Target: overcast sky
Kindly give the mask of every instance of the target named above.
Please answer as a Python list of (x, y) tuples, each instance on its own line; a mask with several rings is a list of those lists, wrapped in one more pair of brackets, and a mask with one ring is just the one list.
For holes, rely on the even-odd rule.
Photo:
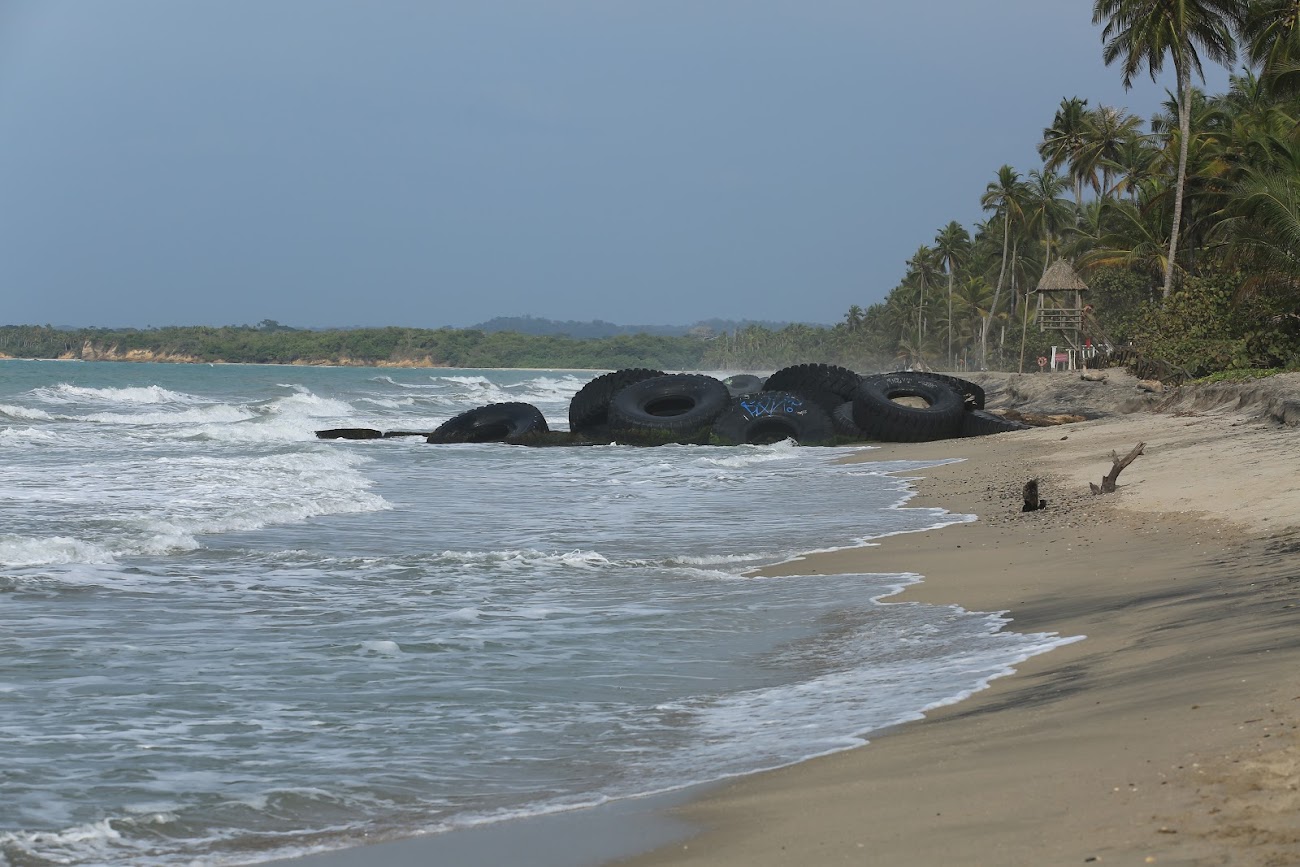
[[(984, 188), (1004, 162), (1024, 173), (1040, 165), (1034, 148), (1063, 96), (1122, 106), (1148, 119), (1166, 94), (1144, 77), (1126, 94), (1117, 69), (1104, 67), (1089, 0), (932, 0), (926, 3), (807, 0), (0, 0), (0, 324), (144, 325), (232, 324), (465, 326), (502, 314), (639, 324), (683, 324), (714, 317), (834, 323), (853, 305), (877, 302), (903, 276), (904, 262), (951, 219), (973, 227)], [(1210, 89), (1222, 91), (1227, 73), (1215, 71)]]

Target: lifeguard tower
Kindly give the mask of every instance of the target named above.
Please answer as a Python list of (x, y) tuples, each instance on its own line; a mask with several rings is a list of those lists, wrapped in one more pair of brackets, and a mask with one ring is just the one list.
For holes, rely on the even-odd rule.
[(1051, 369), (1074, 369), (1082, 363), (1084, 350), (1082, 334), (1087, 311), (1083, 294), (1089, 289), (1065, 259), (1058, 259), (1044, 274), (1034, 291), (1037, 296), (1037, 319), (1041, 332), (1057, 332), (1062, 343), (1052, 348)]

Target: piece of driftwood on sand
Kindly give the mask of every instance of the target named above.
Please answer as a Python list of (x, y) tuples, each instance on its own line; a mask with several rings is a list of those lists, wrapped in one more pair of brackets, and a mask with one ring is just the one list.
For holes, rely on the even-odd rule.
[(1111, 452), (1112, 467), (1109, 473), (1103, 478), (1100, 486), (1090, 482), (1090, 489), (1093, 494), (1111, 493), (1115, 491), (1117, 479), (1120, 473), (1142, 453), (1146, 444), (1140, 441), (1122, 460), (1115, 451)]

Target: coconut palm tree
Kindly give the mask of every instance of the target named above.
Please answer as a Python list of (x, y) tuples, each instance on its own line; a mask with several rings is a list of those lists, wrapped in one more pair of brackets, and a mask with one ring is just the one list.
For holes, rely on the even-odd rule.
[(921, 245), (907, 263), (908, 271), (906, 281), (917, 289), (917, 324), (915, 345), (918, 349), (924, 344), (924, 305), (927, 290), (936, 284), (941, 274), (939, 258), (933, 248)]
[(1219, 228), (1228, 239), (1231, 261), (1248, 269), (1253, 275), (1245, 281), (1247, 286), (1260, 279), (1283, 277), (1293, 281), (1300, 277), (1300, 185), (1294, 172), (1264, 170), (1246, 179), (1237, 189), (1238, 196), (1233, 207), (1233, 213)]
[(978, 275), (970, 275), (955, 285), (954, 308), (956, 338), (963, 354), (974, 348), (977, 341), (984, 332), (984, 324), (990, 316), (993, 291), (986, 279)]
[(1089, 228), (1098, 234), (1082, 252), (1075, 264), (1085, 273), (1098, 267), (1111, 266), (1121, 267), (1150, 277), (1153, 290), (1165, 270), (1168, 247), (1162, 239), (1163, 229), (1168, 223), (1167, 199), (1157, 194), (1152, 196), (1140, 195), (1137, 203), (1113, 199), (1099, 202), (1095, 226)]
[(1136, 199), (1138, 191), (1143, 185), (1153, 182), (1157, 177), (1156, 167), (1160, 154), (1159, 150), (1148, 136), (1137, 136), (1121, 145), (1115, 159), (1115, 166), (1118, 176), (1114, 189), (1117, 194), (1125, 194), (1132, 200)]
[(1082, 178), (1073, 172), (1077, 156), (1083, 145), (1088, 113), (1087, 108), (1088, 100), (1073, 97), (1068, 99), (1063, 98), (1051, 125), (1043, 130), (1042, 139), (1038, 147), (1038, 153), (1044, 161), (1046, 170), (1055, 172), (1063, 168), (1067, 170), (1075, 183), (1075, 204), (1082, 204)]
[(1026, 184), (1027, 204), (1025, 209), (1026, 225), (1042, 231), (1044, 246), (1042, 270), (1044, 275), (1051, 262), (1052, 250), (1057, 234), (1069, 224), (1071, 216), (1067, 201), (1060, 197), (1066, 188), (1066, 180), (1055, 172), (1031, 170)]
[(953, 333), (952, 329), (953, 315), (953, 289), (956, 269), (964, 265), (970, 258), (970, 236), (966, 229), (957, 222), (953, 221), (940, 230), (935, 239), (935, 250), (944, 267), (947, 278), (948, 301), (947, 320), (947, 349), (949, 370), (956, 364), (953, 354)]
[(846, 327), (849, 332), (856, 332), (861, 329), (863, 322), (863, 310), (858, 304), (851, 305), (844, 318)]
[(981, 338), (981, 365), (985, 365), (987, 358), (987, 338), (993, 315), (996, 311), (1006, 275), (1010, 248), (1012, 221), (1022, 219), (1021, 203), (1024, 197), (1023, 188), (1017, 172), (1010, 165), (1003, 165), (998, 171), (996, 180), (988, 184), (980, 202), (984, 210), (991, 210), (1002, 217), (1002, 255), (998, 278), (989, 315), (985, 317)]
[(1204, 80), (1201, 53), (1214, 62), (1229, 64), (1236, 58), (1231, 28), (1239, 25), (1244, 16), (1244, 3), (1240, 0), (1094, 0), (1093, 24), (1103, 24), (1103, 58), (1107, 66), (1120, 59), (1124, 86), (1128, 90), (1138, 73), (1145, 69), (1154, 81), (1163, 68), (1166, 56), (1171, 59), (1176, 73), (1180, 131), (1180, 150), (1175, 188), (1173, 221), (1162, 291), (1167, 298), (1171, 289), (1181, 224), (1190, 124), (1189, 105), (1193, 72)]
[(1082, 145), (1077, 153), (1072, 169), (1075, 175), (1088, 183), (1100, 197), (1106, 197), (1112, 193), (1110, 181), (1116, 170), (1122, 146), (1137, 137), (1141, 119), (1121, 109), (1103, 105), (1086, 116)]
[(1293, 93), (1300, 89), (1300, 4), (1293, 0), (1255, 0), (1249, 3), (1240, 30), (1244, 52), (1252, 65), (1260, 70), (1261, 78), (1270, 90), (1280, 93)]

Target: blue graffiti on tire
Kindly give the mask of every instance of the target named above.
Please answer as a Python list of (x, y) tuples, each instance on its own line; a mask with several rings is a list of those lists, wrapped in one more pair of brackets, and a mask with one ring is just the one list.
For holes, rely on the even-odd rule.
[(785, 414), (802, 414), (804, 403), (801, 399), (788, 395), (757, 395), (751, 398), (739, 402), (741, 409), (751, 418), (775, 417)]

